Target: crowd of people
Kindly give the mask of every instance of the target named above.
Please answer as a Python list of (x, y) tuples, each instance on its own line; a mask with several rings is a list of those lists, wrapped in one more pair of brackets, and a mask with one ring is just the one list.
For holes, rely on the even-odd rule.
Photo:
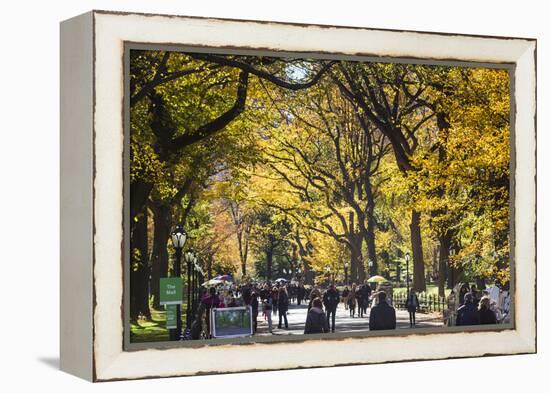
[(478, 290), (476, 285), (471, 285), (465, 284), (461, 285), (458, 291), (458, 296), (453, 289), (448, 298), (449, 310), (456, 308), (456, 312), (450, 312), (447, 317), (449, 325), (463, 326), (470, 325), (479, 325), (505, 323), (510, 322), (510, 311), (511, 301), (510, 292), (496, 280), (493, 285), (482, 290)]
[(331, 284), (327, 290), (321, 295), (321, 291), (316, 287), (311, 291), (307, 317), (305, 325), (304, 334), (335, 332), (336, 325), (335, 320), (336, 311), (340, 303), (343, 303), (346, 310), (350, 310), (350, 317), (355, 318), (355, 309), (357, 309), (357, 317), (361, 318), (367, 316), (367, 309), (371, 305), (370, 317), (368, 322), (369, 330), (390, 330), (396, 328), (396, 312), (384, 291), (374, 292), (368, 283), (358, 286), (352, 285), (351, 289), (346, 286), (340, 295), (334, 284)]
[[(332, 283), (325, 291), (317, 286), (305, 286), (300, 283), (277, 282), (233, 284), (217, 288), (212, 287), (202, 294), (199, 310), (199, 322), (201, 314), (206, 320), (206, 326), (209, 326), (209, 310), (215, 308), (248, 306), (252, 309), (253, 332), (256, 333), (258, 328), (258, 318), (263, 318), (267, 326), (267, 331), (272, 334), (275, 322), (278, 329), (289, 329), (288, 316), (289, 306), (294, 303), (298, 305), (307, 304), (308, 311), (305, 322), (304, 334), (336, 332), (336, 312), (341, 303), (351, 318), (366, 318), (370, 306), (368, 325), (369, 330), (387, 330), (396, 328), (396, 313), (392, 303), (392, 295), (387, 293), (381, 288), (377, 291), (366, 282), (360, 285), (345, 286), (341, 293)], [(510, 300), (509, 293), (496, 284), (482, 291), (477, 290), (475, 285), (463, 284), (457, 292), (452, 291), (447, 300), (450, 309), (456, 310), (444, 316), (448, 324), (458, 326), (503, 323), (509, 318)], [(411, 289), (406, 298), (405, 307), (409, 314), (410, 327), (416, 327), (416, 314), (420, 307), (420, 301), (415, 291)]]
[(386, 294), (382, 292), (373, 293), (371, 286), (367, 283), (345, 287), (342, 293), (332, 283), (325, 291), (317, 286), (305, 286), (301, 284), (278, 282), (273, 284), (266, 282), (262, 284), (254, 283), (238, 285), (233, 284), (223, 287), (210, 287), (201, 297), (201, 301), (198, 313), (197, 324), (204, 318), (207, 326), (209, 326), (209, 311), (214, 308), (249, 306), (252, 311), (253, 330), (256, 334), (258, 327), (258, 318), (263, 318), (266, 323), (268, 332), (273, 333), (275, 318), (278, 329), (289, 329), (287, 313), (291, 304), (307, 304), (308, 310), (305, 323), (304, 334), (336, 332), (336, 313), (338, 306), (342, 303), (352, 318), (366, 318), (368, 306), (373, 305), (369, 325), (369, 330), (395, 329), (395, 311), (391, 305), (391, 299), (387, 299)]

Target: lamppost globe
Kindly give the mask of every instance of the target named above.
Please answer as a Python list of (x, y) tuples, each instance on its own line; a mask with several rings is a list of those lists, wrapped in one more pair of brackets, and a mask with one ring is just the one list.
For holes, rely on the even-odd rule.
[(193, 250), (189, 249), (189, 250), (185, 252), (185, 261), (188, 262), (193, 262), (194, 256)]
[[(172, 244), (175, 250), (174, 276), (178, 278), (181, 277), (181, 260), (183, 248), (186, 242), (187, 238), (187, 234), (181, 225), (177, 225), (172, 232), (171, 235)], [(181, 304), (176, 304), (176, 328), (170, 330), (170, 340), (177, 341), (181, 339), (182, 328), (181, 315)]]
[(172, 242), (174, 248), (178, 249), (182, 249), (184, 246), (186, 242), (187, 238), (187, 234), (183, 228), (183, 227), (179, 225), (177, 226), (176, 226), (171, 234), (171, 238)]
[(405, 258), (406, 262), (409, 262), (410, 260), (410, 255), (408, 252), (405, 254)]

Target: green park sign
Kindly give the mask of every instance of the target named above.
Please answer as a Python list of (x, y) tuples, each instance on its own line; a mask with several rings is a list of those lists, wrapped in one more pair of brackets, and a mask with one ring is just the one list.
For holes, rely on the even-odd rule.
[(160, 278), (160, 305), (171, 305), (182, 304), (183, 282), (182, 278), (173, 277), (169, 278)]
[(176, 329), (177, 327), (177, 305), (173, 304), (170, 304), (165, 306), (166, 310), (166, 328), (169, 329)]

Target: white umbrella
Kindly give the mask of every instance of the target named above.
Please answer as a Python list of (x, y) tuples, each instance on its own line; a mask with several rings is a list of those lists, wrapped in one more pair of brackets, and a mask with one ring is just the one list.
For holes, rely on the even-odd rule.
[(219, 285), (224, 283), (224, 281), (215, 278), (210, 280), (202, 284), (202, 286), (209, 287)]

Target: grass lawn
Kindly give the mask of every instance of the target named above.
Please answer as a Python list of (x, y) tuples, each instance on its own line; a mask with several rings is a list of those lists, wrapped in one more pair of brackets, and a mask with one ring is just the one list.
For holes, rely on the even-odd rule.
[[(130, 341), (133, 343), (146, 342), (169, 341), (169, 332), (166, 328), (166, 317), (164, 309), (159, 310), (151, 309), (151, 315), (152, 319), (151, 321), (141, 320), (136, 324), (132, 323), (130, 325)], [(185, 320), (185, 304), (182, 304), (182, 320)]]

